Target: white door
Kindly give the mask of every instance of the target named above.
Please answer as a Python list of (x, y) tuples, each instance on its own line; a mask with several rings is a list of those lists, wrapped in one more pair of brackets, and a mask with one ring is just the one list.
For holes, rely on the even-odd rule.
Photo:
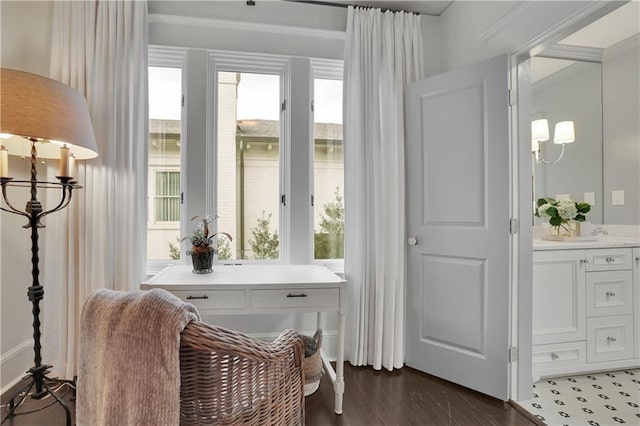
[(406, 90), (408, 233), (410, 237), (408, 254), (406, 364), (412, 367), (503, 400), (508, 400), (509, 285), (510, 245), (509, 220), (510, 202), (509, 150), (508, 57), (503, 56), (413, 83)]

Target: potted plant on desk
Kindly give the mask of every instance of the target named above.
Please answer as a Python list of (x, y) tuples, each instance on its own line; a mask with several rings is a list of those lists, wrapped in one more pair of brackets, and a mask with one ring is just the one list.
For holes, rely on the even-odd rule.
[[(192, 257), (193, 268), (192, 272), (198, 274), (204, 274), (213, 272), (212, 265), (217, 252), (216, 248), (212, 245), (216, 237), (221, 234), (225, 236), (232, 242), (232, 236), (225, 232), (217, 232), (209, 235), (209, 224), (213, 222), (217, 217), (203, 216), (197, 228), (190, 237), (184, 237), (182, 240), (189, 238), (192, 244), (192, 248), (186, 252)], [(195, 215), (191, 221), (201, 218)]]

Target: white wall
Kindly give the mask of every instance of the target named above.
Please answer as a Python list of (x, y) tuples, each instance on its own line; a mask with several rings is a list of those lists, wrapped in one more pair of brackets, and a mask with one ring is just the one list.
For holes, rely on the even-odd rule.
[[(22, 228), (26, 222), (25, 218), (4, 212), (0, 212), (1, 255), (0, 263), (0, 387), (2, 391), (25, 372), (33, 363), (32, 322), (31, 305), (27, 298), (27, 289), (31, 284), (30, 239), (30, 231)], [(4, 1), (0, 2), (1, 28), (0, 38), (1, 42), (0, 63), (2, 67), (31, 72), (47, 76), (49, 71), (51, 22), (52, 5), (48, 2)], [(28, 179), (29, 161), (9, 156), (10, 174), (19, 179)], [(23, 208), (29, 196), (27, 189), (8, 191), (18, 208)], [(44, 247), (46, 228), (41, 231), (40, 247)], [(45, 288), (46, 300), (46, 277), (41, 276), (41, 283)], [(45, 175), (45, 170), (40, 166), (38, 171), (41, 175)], [(46, 347), (43, 352), (46, 363)], [(41, 251), (41, 266), (43, 263), (43, 255)]]
[[(604, 167), (605, 222), (611, 224), (640, 225), (640, 119), (640, 85), (639, 81), (640, 69), (640, 38), (637, 34), (631, 39), (606, 50), (603, 65), (603, 113), (604, 149), (603, 153)], [(625, 190), (625, 202), (623, 206), (611, 206), (611, 190)]]

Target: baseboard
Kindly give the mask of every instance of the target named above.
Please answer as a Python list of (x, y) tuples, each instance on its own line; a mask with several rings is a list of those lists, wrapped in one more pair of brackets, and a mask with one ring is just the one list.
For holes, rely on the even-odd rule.
[(33, 347), (33, 340), (27, 340), (4, 353), (0, 354), (0, 394), (3, 394), (23, 378), (26, 371), (30, 368), (32, 359)]

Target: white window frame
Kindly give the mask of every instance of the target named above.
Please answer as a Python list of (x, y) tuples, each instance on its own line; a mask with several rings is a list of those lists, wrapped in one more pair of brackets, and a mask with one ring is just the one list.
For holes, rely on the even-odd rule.
[[(187, 49), (178, 47), (160, 46), (149, 45), (148, 50), (148, 67), (158, 67), (181, 68), (182, 92), (184, 95), (187, 82), (186, 79), (185, 64)], [(146, 259), (146, 265), (147, 275), (152, 275), (158, 272), (168, 265), (177, 264), (181, 263), (181, 260), (158, 260)], [(185, 161), (185, 150), (181, 148), (181, 165), (178, 169), (181, 173), (180, 191), (183, 195), (185, 193), (183, 173)], [(180, 209), (180, 235), (184, 235), (185, 226), (185, 204), (183, 199)], [(181, 144), (183, 148), (186, 143), (186, 125), (181, 126)], [(185, 122), (186, 111), (182, 107), (181, 118), (181, 123)], [(155, 208), (150, 206), (151, 195), (147, 193), (148, 210)], [(181, 250), (181, 258), (185, 257), (184, 252)], [(150, 171), (147, 158), (147, 166), (148, 174)], [(148, 110), (146, 120), (149, 121)]]
[[(290, 96), (290, 58), (285, 56), (229, 52), (225, 51), (209, 50), (207, 68), (207, 107), (206, 156), (209, 164), (217, 165), (218, 111), (218, 72), (235, 72), (258, 73), (276, 75), (280, 76), (280, 105), (287, 103)], [(290, 109), (286, 108), (280, 113), (279, 194), (285, 196), (285, 204), (279, 202), (279, 258), (271, 260), (233, 259), (233, 263), (265, 263), (286, 264), (290, 262), (290, 236), (288, 232), (289, 226), (289, 203), (286, 199), (288, 193), (290, 178), (289, 156), (290, 145), (289, 138)], [(206, 168), (205, 204), (208, 213), (214, 215), (217, 211), (217, 166)]]
[[(314, 58), (310, 59), (312, 74), (311, 82), (312, 98), (316, 99), (313, 91), (315, 78), (324, 79), (339, 80), (343, 81), (343, 75), (344, 63), (340, 60), (333, 60)], [(317, 259), (313, 258), (313, 264), (323, 265), (335, 272), (344, 273), (344, 259)], [(312, 134), (309, 142), (311, 159), (311, 186), (310, 190), (313, 195), (314, 181), (313, 159), (314, 153), (314, 145), (313, 128), (315, 120), (312, 112), (310, 119), (311, 123)], [(310, 234), (312, 246), (314, 243), (314, 238), (313, 219), (312, 219)], [(314, 252), (312, 249), (312, 257), (314, 257)], [(344, 197), (346, 201), (346, 190)], [(344, 127), (344, 118), (343, 120), (343, 129)], [(344, 134), (343, 136), (343, 145), (344, 143)]]
[[(217, 74), (222, 71), (277, 74), (281, 77), (280, 102), (286, 102), (286, 107), (280, 117), (280, 194), (286, 196), (286, 204), (279, 204), (279, 230), (280, 255), (278, 260), (260, 260), (238, 259), (233, 263), (265, 263), (284, 264), (305, 262), (311, 264), (321, 264), (336, 272), (342, 272), (344, 268), (344, 259), (331, 259), (315, 260), (313, 248), (314, 242), (313, 209), (310, 205), (313, 192), (313, 130), (314, 118), (309, 104), (308, 123), (304, 123), (306, 114), (296, 116), (297, 123), (291, 122), (291, 105), (304, 105), (309, 99), (313, 99), (313, 83), (315, 78), (343, 80), (343, 61), (308, 58), (295, 58), (297, 64), (296, 77), (292, 75), (292, 56), (206, 50), (206, 69), (202, 68), (202, 72), (195, 72), (202, 63), (191, 63), (190, 51), (198, 49), (158, 46), (149, 46), (149, 66), (182, 68), (182, 91), (184, 96), (194, 90), (205, 90), (206, 117), (205, 142), (206, 164), (212, 165), (203, 172), (202, 184), (192, 182), (188, 185), (187, 169), (194, 164), (188, 164), (187, 153), (189, 123), (187, 115), (188, 101), (182, 109), (181, 125), (181, 190), (183, 197), (181, 208), (180, 235), (187, 235), (190, 224), (186, 214), (197, 206), (190, 206), (189, 199), (199, 205), (203, 200), (204, 214), (215, 214), (217, 205), (217, 101)], [(309, 139), (304, 146), (308, 153), (311, 167), (293, 167), (291, 135), (294, 129), (305, 128), (299, 126), (309, 126)], [(148, 273), (155, 273), (169, 264), (189, 263), (183, 243), (180, 261), (166, 260), (159, 261), (147, 260)], [(301, 232), (299, 227), (292, 233), (293, 219), (311, 215), (307, 232)], [(292, 78), (299, 82), (308, 80), (310, 85), (308, 94), (292, 93)], [(297, 200), (292, 199), (292, 182), (302, 182), (311, 182), (304, 200), (297, 184)], [(309, 246), (310, 256), (292, 252), (292, 247), (304, 247)], [(304, 61), (308, 61), (307, 67), (299, 67)], [(301, 144), (297, 144), (296, 149), (299, 156)], [(199, 81), (188, 81), (188, 75), (192, 77)], [(300, 205), (308, 205), (303, 210)], [(196, 208), (197, 214), (203, 214)], [(297, 207), (290, 209), (294, 203)], [(309, 96), (305, 101), (303, 96)]]

